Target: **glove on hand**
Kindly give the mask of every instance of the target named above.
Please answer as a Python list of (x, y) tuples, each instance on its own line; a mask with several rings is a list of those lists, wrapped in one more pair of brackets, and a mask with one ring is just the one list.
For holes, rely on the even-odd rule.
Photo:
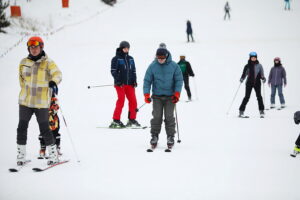
[(137, 82), (135, 82), (131, 85), (135, 88), (138, 86)]
[(58, 93), (58, 89), (57, 84), (53, 81), (49, 81), (49, 88), (51, 88), (53, 93), (53, 94), (57, 95)]
[(242, 77), (240, 80), (241, 84), (242, 83), (244, 79)]
[(144, 94), (146, 104), (147, 103), (151, 103), (151, 98), (149, 93), (145, 93), (147, 94)]
[(180, 93), (179, 92), (175, 92), (173, 96), (172, 97), (172, 101), (174, 104), (178, 102), (180, 97)]
[(263, 84), (264, 83), (266, 82), (266, 78), (264, 76), (262, 79)]
[(116, 86), (122, 87), (123, 86), (122, 82), (118, 81), (115, 83), (115, 87)]

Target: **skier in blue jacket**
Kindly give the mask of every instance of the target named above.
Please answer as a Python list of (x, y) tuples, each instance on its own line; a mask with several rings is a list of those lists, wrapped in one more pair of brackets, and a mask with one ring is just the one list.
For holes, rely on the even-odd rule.
[[(174, 111), (175, 105), (179, 100), (183, 84), (183, 77), (180, 68), (176, 62), (172, 61), (172, 57), (168, 50), (164, 48), (159, 48), (156, 53), (156, 58), (150, 65), (147, 70), (145, 75), (144, 80), (143, 90), (145, 98), (145, 102), (150, 103), (153, 99), (153, 111), (152, 113), (153, 117), (151, 120), (151, 128), (150, 132), (152, 137), (150, 142), (152, 146), (156, 146), (158, 141), (158, 137), (160, 132), (164, 114), (164, 119), (167, 136), (167, 146), (174, 146), (175, 124)], [(152, 87), (152, 97), (150, 97), (150, 91)]]

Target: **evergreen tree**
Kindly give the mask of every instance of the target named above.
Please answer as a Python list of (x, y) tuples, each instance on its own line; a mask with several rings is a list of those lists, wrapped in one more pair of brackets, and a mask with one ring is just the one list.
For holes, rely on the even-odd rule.
[(1, 33), (6, 33), (2, 28), (8, 27), (10, 24), (10, 23), (6, 18), (4, 10), (9, 6), (9, 3), (8, 2), (4, 3), (2, 1), (4, 0), (0, 0), (0, 33), (3, 32)]

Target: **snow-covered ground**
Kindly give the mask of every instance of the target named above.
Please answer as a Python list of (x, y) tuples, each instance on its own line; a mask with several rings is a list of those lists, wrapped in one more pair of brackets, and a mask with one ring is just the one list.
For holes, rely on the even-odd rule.
[[(16, 159), (16, 131), (18, 120), (18, 65), (20, 60), (27, 55), (26, 38), (21, 32), (33, 33), (20, 28), (16, 24), (7, 30), (7, 35), (0, 34), (0, 55), (7, 52), (0, 60), (1, 123), (0, 158), (0, 199), (7, 200), (25, 199), (30, 200), (74, 199), (137, 200), (159, 199), (194, 200), (202, 199), (259, 200), (299, 200), (298, 181), (300, 176), (299, 159), (289, 157), (300, 129), (293, 123), (293, 112), (300, 110), (299, 57), (300, 47), (300, 2), (291, 1), (292, 11), (283, 10), (283, 0), (230, 0), (232, 21), (223, 21), (225, 0), (205, 0), (123, 0), (112, 8), (103, 4), (98, 0), (79, 0), (70, 2), (70, 8), (62, 9), (60, 1), (34, 0), (29, 3), (20, 0), (16, 3), (22, 6), (23, 17), (38, 20), (38, 30), (45, 42), (45, 51), (57, 64), (63, 73), (63, 81), (59, 86), (59, 97), (64, 116), (68, 124), (68, 129), (81, 162), (77, 162), (66, 128), (62, 122), (62, 150), (65, 158), (71, 158), (70, 163), (42, 173), (33, 173), (31, 168), (45, 165), (45, 161), (35, 159), (39, 150), (38, 127), (34, 116), (31, 120), (28, 135), (27, 155), (33, 161), (20, 173), (13, 174), (8, 172), (8, 168), (14, 167)], [(143, 130), (113, 130), (95, 128), (99, 126), (108, 126), (111, 120), (117, 94), (112, 87), (87, 89), (87, 85), (112, 84), (113, 80), (110, 74), (110, 62), (121, 40), (128, 40), (131, 45), (130, 54), (135, 58), (139, 85), (136, 91), (139, 107), (143, 104), (142, 88), (145, 71), (153, 59), (157, 48), (160, 42), (165, 42), (175, 61), (179, 60), (179, 55), (184, 54), (192, 66), (196, 76), (190, 79), (194, 101), (186, 104), (187, 97), (184, 89), (177, 107), (181, 144), (176, 144), (172, 153), (165, 153), (166, 136), (163, 128), (161, 133), (158, 149), (153, 153), (147, 153), (150, 137), (149, 129)], [(240, 119), (236, 117), (245, 91), (243, 83), (228, 116), (226, 112), (239, 85), (239, 80), (250, 51), (256, 51), (267, 76), (271, 68), (274, 57), (279, 56), (287, 72), (288, 84), (284, 91), (287, 108), (280, 111), (274, 110), (266, 111), (266, 119), (260, 119), (254, 90), (245, 112), (251, 119)], [(152, 105), (145, 105), (138, 114), (138, 121), (144, 125), (150, 125)], [(187, 18), (191, 20), (194, 31), (195, 43), (186, 43), (185, 27)], [(270, 90), (267, 84), (264, 88), (265, 104), (269, 108)], [(122, 117), (123, 122), (127, 121), (127, 105), (125, 105)], [(6, 51), (19, 41), (24, 36), (24, 40), (9, 51)], [(276, 97), (277, 107), (280, 100)]]

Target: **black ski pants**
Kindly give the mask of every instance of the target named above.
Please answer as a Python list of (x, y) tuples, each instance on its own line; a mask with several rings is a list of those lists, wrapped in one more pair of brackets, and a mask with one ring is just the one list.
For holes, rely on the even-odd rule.
[(226, 11), (224, 17), (224, 21), (225, 19), (226, 21), (227, 15), (230, 20), (230, 15), (229, 11)]
[(188, 98), (191, 98), (191, 93), (189, 85), (189, 76), (183, 76), (184, 82), (184, 86), (188, 96)]
[(26, 145), (27, 141), (27, 131), (29, 122), (33, 114), (37, 115), (36, 116), (39, 127), (40, 133), (45, 141), (45, 146), (51, 145), (55, 143), (53, 135), (50, 130), (49, 123), (49, 117), (48, 108), (39, 108), (41, 109), (35, 108), (31, 108), (24, 106), (20, 105), (19, 108), (19, 122), (17, 130), (17, 144), (22, 145)]
[(174, 113), (175, 105), (172, 101), (171, 96), (158, 96), (154, 95), (152, 96), (153, 102), (153, 109), (152, 113), (153, 117), (151, 120), (151, 129), (150, 131), (152, 135), (154, 135), (158, 136), (161, 130), (161, 127), (163, 119), (163, 113), (164, 115), (165, 129), (168, 136), (174, 136), (175, 132), (175, 120)]
[(245, 96), (239, 109), (241, 111), (245, 111), (245, 109), (251, 95), (252, 88), (254, 88), (254, 90), (255, 90), (258, 103), (259, 110), (264, 110), (264, 105), (263, 100), (261, 94), (261, 84), (251, 85), (253, 84), (246, 84), (246, 91)]
[(295, 143), (296, 145), (300, 147), (300, 135), (299, 135)]

